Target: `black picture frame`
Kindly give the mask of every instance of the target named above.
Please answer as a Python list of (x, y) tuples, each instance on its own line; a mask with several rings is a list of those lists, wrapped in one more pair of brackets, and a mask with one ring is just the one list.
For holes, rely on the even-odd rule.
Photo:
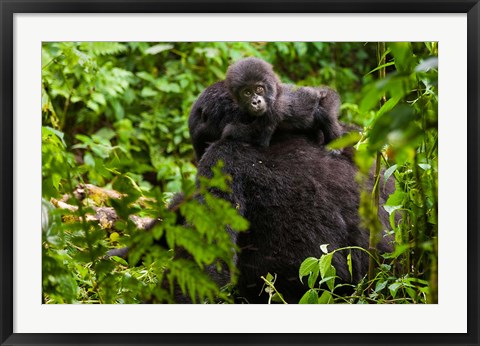
[[(2, 345), (181, 345), (211, 344), (226, 345), (284, 344), (293, 345), (309, 345), (313, 344), (332, 345), (398, 345), (425, 345), (479, 345), (479, 262), (478, 251), (480, 247), (478, 233), (479, 159), (479, 105), (480, 101), (479, 74), (479, 27), (480, 7), (479, 0), (394, 0), (328, 0), (264, 0), (260, 1), (246, 0), (211, 0), (207, 1), (179, 0), (164, 1), (160, 0), (125, 0), (121, 1), (95, 0), (68, 1), (64, 0), (46, 0), (32, 1), (0, 0), (1, 21), (0, 102), (1, 107), (0, 126), (0, 144), (1, 148), (0, 165), (0, 218), (1, 270), (0, 341)], [(467, 132), (468, 152), (468, 196), (467, 200), (468, 224), (468, 313), (467, 333), (463, 334), (281, 334), (103, 334), (36, 334), (14, 333), (13, 328), (13, 273), (13, 201), (15, 197), (13, 193), (14, 174), (13, 169), (14, 150), (13, 143), (13, 16), (17, 13), (237, 13), (250, 13), (407, 13), (467, 13), (468, 69), (467, 85), (468, 89), (468, 128)]]

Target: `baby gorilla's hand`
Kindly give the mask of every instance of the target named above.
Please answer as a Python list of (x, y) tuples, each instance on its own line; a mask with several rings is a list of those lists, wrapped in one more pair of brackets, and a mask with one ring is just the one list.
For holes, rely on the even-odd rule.
[(223, 139), (236, 140), (246, 142), (251, 142), (254, 137), (255, 130), (252, 126), (245, 124), (236, 122), (234, 123), (228, 123), (222, 132), (221, 138)]
[(235, 124), (231, 123), (230, 123), (226, 125), (222, 133), (221, 139), (233, 139), (235, 138), (234, 133), (235, 135), (235, 130), (237, 127)]
[(234, 123), (228, 123), (225, 127), (222, 133), (222, 139), (231, 140), (253, 144), (257, 144), (257, 141), (255, 133), (257, 132), (255, 128), (250, 125), (245, 124), (236, 122)]

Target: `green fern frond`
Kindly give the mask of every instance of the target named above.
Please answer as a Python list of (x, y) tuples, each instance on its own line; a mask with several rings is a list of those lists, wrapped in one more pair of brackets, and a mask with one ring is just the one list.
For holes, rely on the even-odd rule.
[(97, 56), (117, 55), (126, 51), (127, 51), (127, 47), (123, 43), (113, 42), (82, 42), (80, 45), (81, 49), (92, 53)]

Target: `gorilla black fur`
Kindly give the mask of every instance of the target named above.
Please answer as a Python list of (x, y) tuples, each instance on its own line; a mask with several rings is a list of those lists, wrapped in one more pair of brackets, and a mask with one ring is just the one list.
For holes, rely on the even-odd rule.
[(342, 129), (338, 121), (338, 116), (340, 101), (338, 94), (332, 89), (325, 87), (318, 88), (289, 86), (281, 83), (270, 64), (258, 58), (245, 58), (228, 67), (225, 83), (232, 97), (243, 113), (255, 119), (248, 125), (238, 122), (227, 125), (223, 133), (223, 138), (231, 138), (266, 147), (270, 142), (271, 137), (277, 128), (293, 131), (302, 131), (315, 137), (321, 143), (326, 144), (341, 135)]
[[(224, 163), (224, 172), (232, 176), (232, 194), (222, 196), (238, 207), (241, 214), (250, 221), (249, 232), (231, 235), (241, 250), (235, 261), (240, 273), (238, 284), (239, 293), (251, 303), (267, 302), (266, 296), (259, 296), (263, 283), (260, 277), (268, 273), (277, 274), (276, 286), (288, 303), (297, 303), (308, 288), (299, 281), (298, 272), (301, 261), (310, 256), (317, 257), (321, 256), (320, 244), (330, 244), (330, 250), (346, 246), (358, 246), (368, 248), (368, 232), (360, 228), (360, 221), (358, 213), (359, 193), (355, 178), (357, 170), (350, 160), (343, 156), (330, 155), (324, 147), (307, 139), (305, 135), (278, 128), (273, 135), (269, 148), (259, 147), (231, 138), (221, 138), (225, 125), (234, 121), (249, 121), (231, 98), (222, 81), (207, 88), (200, 96), (194, 105), (190, 114), (189, 123), (192, 142), (198, 159), (198, 175), (211, 176), (211, 168), (221, 159)], [(362, 251), (352, 251), (353, 278), (350, 278), (345, 254), (335, 254), (333, 264), (337, 270), (337, 275), (345, 281), (356, 283), (368, 272), (368, 258)], [(388, 215), (382, 209), (380, 218), (384, 226), (388, 227)], [(378, 247), (380, 251), (388, 251), (389, 245), (383, 238)], [(228, 276), (218, 277), (213, 273), (219, 284), (224, 284)], [(384, 204), (387, 194), (383, 191), (380, 203)]]

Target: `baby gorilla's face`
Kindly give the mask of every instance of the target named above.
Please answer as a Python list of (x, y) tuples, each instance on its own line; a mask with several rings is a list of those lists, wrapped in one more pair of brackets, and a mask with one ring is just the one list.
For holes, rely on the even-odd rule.
[(280, 81), (274, 72), (271, 65), (260, 59), (251, 57), (239, 60), (228, 68), (225, 83), (232, 97), (243, 112), (250, 116), (255, 117), (263, 116), (264, 114), (273, 110), (273, 106), (277, 98), (280, 84)]
[(267, 110), (267, 104), (265, 98), (265, 86), (258, 84), (247, 86), (241, 90), (240, 95), (240, 102), (243, 108), (252, 116), (262, 116)]

